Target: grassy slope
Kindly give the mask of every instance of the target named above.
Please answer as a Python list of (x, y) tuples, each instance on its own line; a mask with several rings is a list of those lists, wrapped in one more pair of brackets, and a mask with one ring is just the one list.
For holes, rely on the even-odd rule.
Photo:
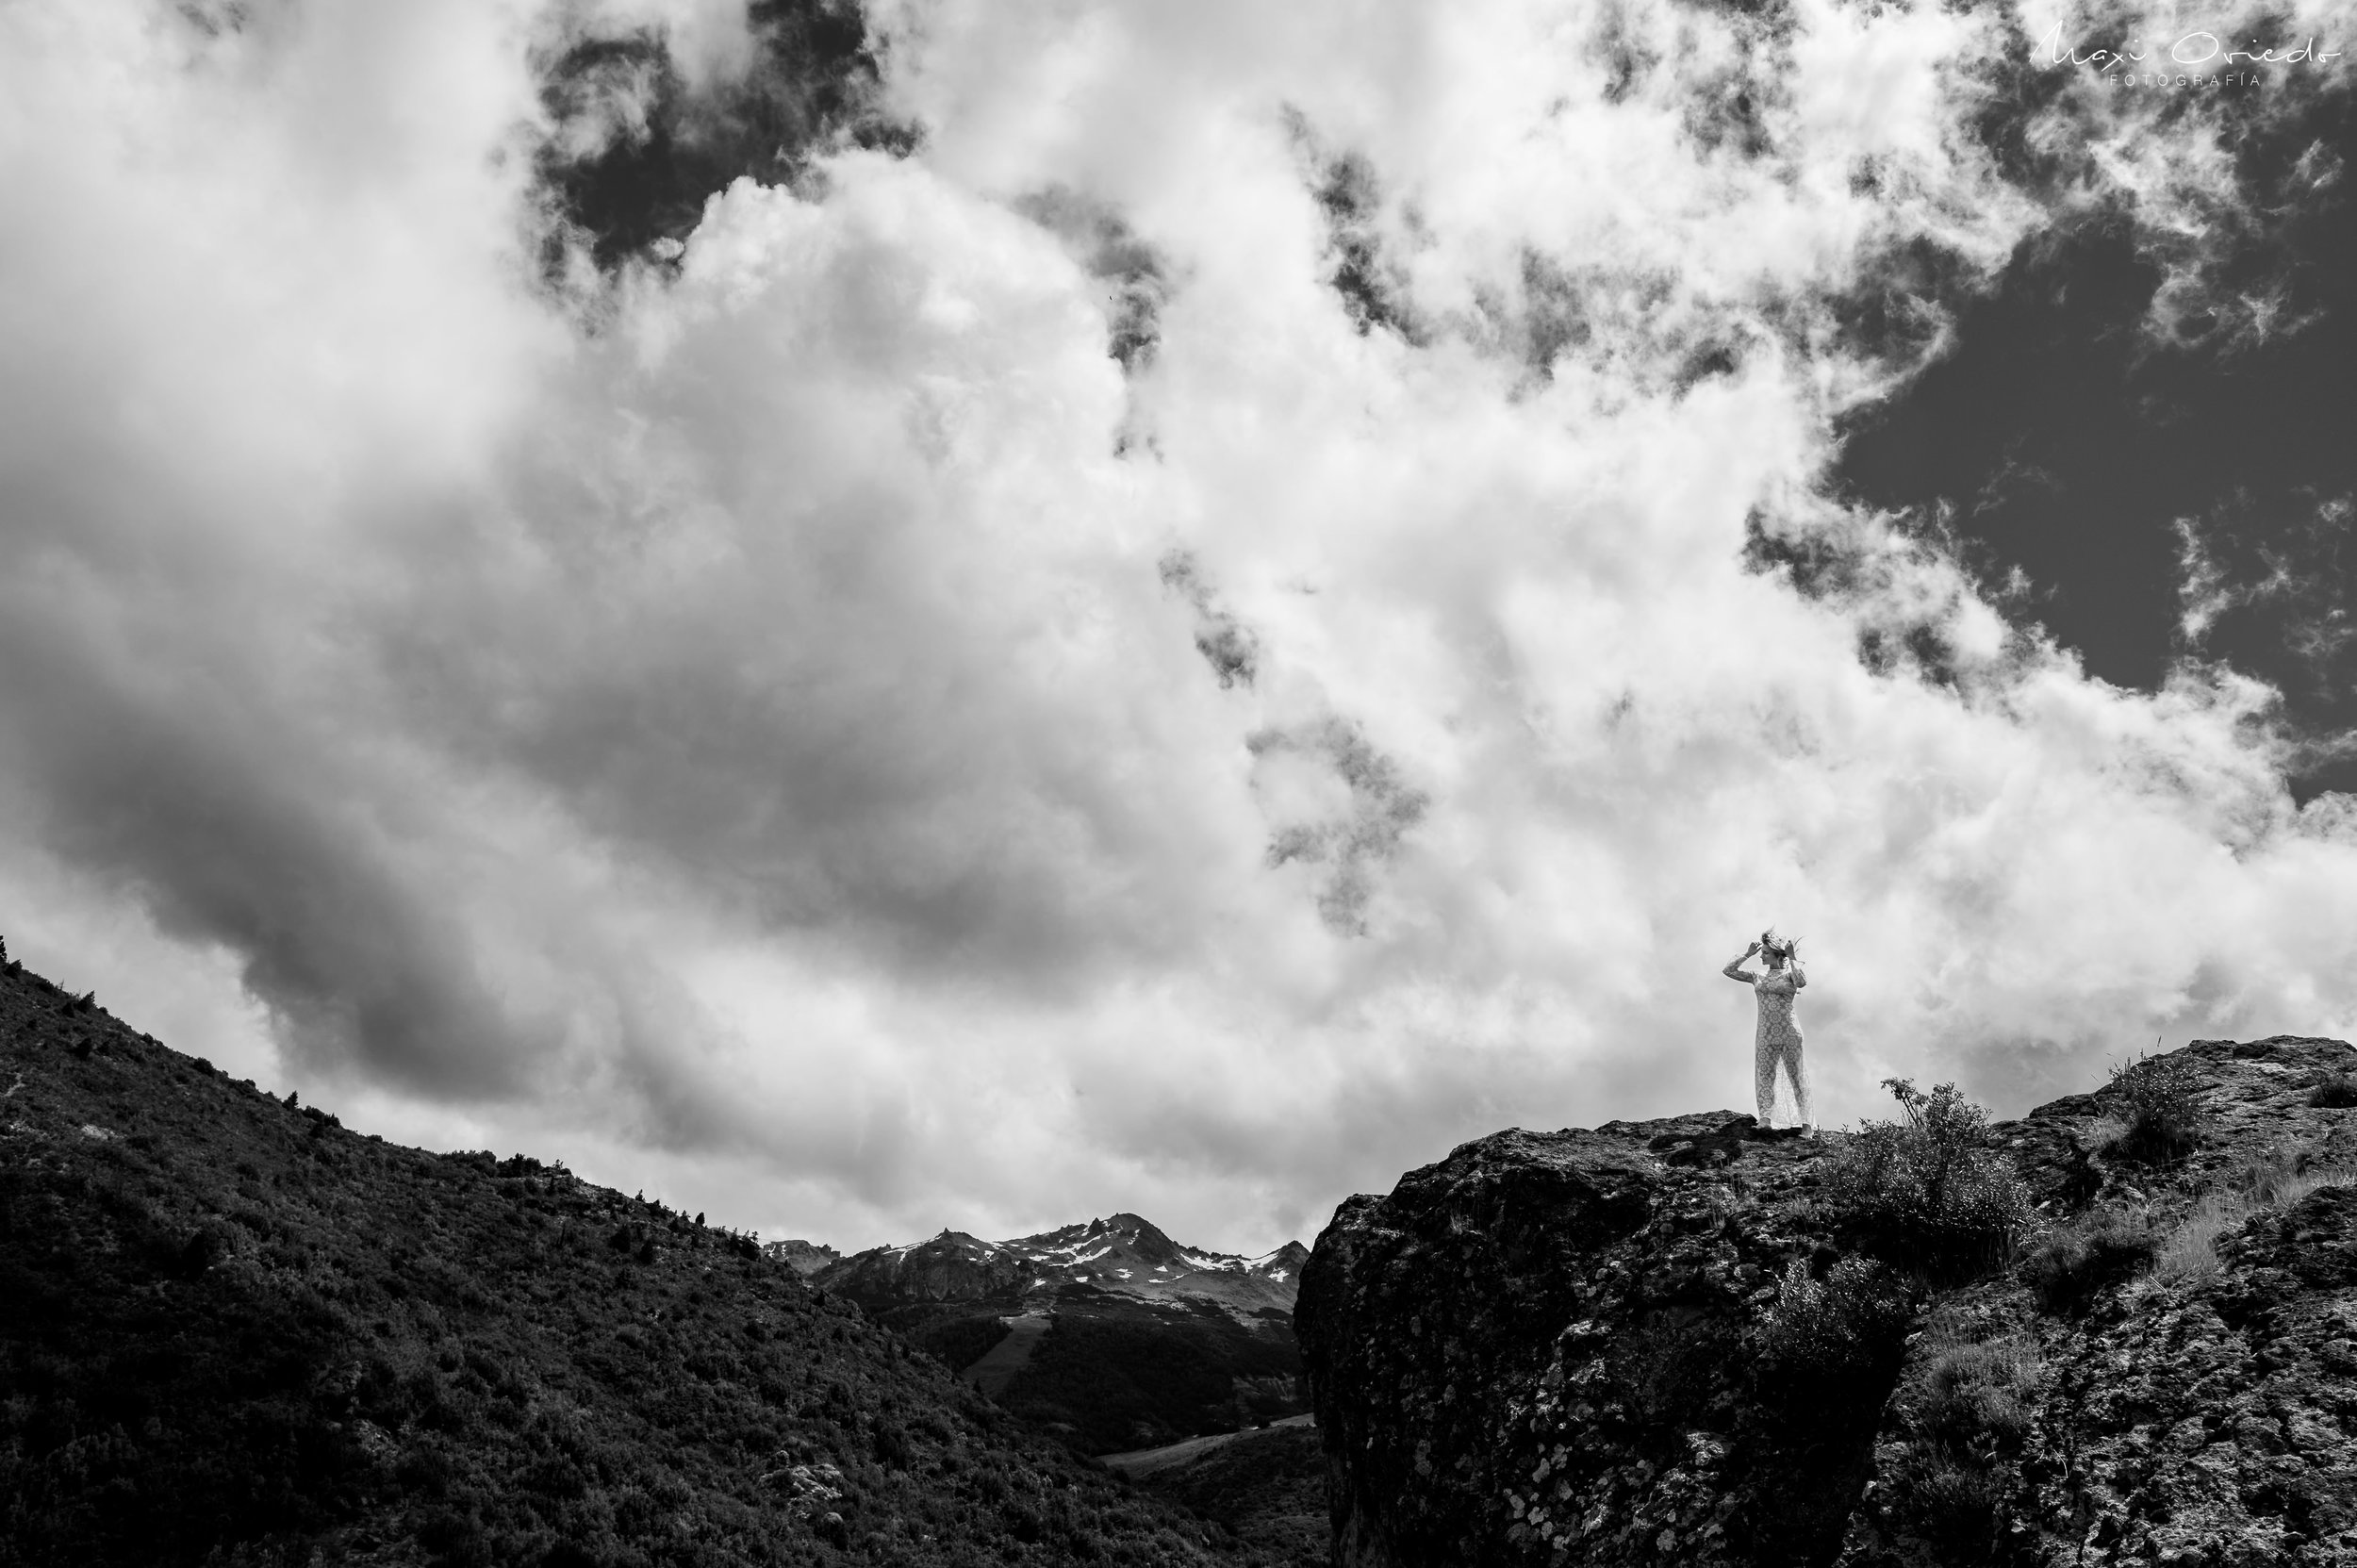
[[(1260, 1326), (1247, 1328), (1210, 1302), (1181, 1299), (1155, 1303), (1068, 1286), (1055, 1298), (1053, 1326), (1000, 1398), (1003, 1404), (1087, 1455), (1146, 1447), (1209, 1432), (1235, 1430), (1240, 1423), (1300, 1413), (1309, 1408), (1288, 1315), (1271, 1311)], [(1036, 1300), (1010, 1296), (941, 1302), (873, 1298), (865, 1303), (877, 1321), (951, 1365), (965, 1370), (1007, 1336), (1006, 1317), (1039, 1306)]]
[(1330, 1532), (1325, 1496), (1326, 1469), (1320, 1435), (1310, 1427), (1276, 1427), (1245, 1433), (1149, 1477), (1140, 1477), (1140, 1484), (1192, 1508), (1241, 1538), (1256, 1542), (1291, 1568), (1322, 1568), (1328, 1561)]
[(361, 1137), (171, 1050), (9, 965), (0, 983), (0, 1564), (348, 1562), (453, 1564), (1255, 1562), (1266, 1558), (1038, 1439), (846, 1303), (828, 1299), (720, 1233), (529, 1160), (427, 1153)]
[(1231, 1430), (1255, 1418), (1296, 1413), (1308, 1405), (1299, 1393), (1300, 1359), (1290, 1332), (1248, 1330), (1209, 1303), (1190, 1303), (1178, 1312), (1115, 1297), (1067, 1293), (1059, 1302), (1053, 1326), (1002, 1397), (1006, 1406), (1091, 1454), (1135, 1449), (1209, 1432)]

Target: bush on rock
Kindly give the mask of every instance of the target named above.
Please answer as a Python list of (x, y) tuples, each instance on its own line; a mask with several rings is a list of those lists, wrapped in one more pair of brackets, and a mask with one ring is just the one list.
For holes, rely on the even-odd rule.
[(1821, 1190), (1833, 1226), (1867, 1252), (1932, 1282), (1946, 1284), (1983, 1274), (2002, 1263), (2035, 1215), (2028, 1190), (2003, 1152), (1991, 1147), (1986, 1111), (1964, 1098), (1951, 1082), (1925, 1094), (1904, 1079), (1884, 1081), (1905, 1112), (1904, 1122), (1868, 1123), (1827, 1160)]

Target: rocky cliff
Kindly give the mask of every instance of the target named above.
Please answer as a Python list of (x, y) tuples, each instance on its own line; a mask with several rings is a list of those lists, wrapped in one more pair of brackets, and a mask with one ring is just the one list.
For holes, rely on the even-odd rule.
[[(1548, 1133), (1497, 1133), (1338, 1210), (1305, 1270), (1295, 1318), (1325, 1444), (1337, 1562), (1355, 1568), (1438, 1568), (1450, 1564), (1823, 1564), (1880, 1568), (1951, 1563), (2357, 1563), (2357, 1189), (2347, 1184), (2357, 1166), (2357, 1054), (2335, 1041), (2197, 1042), (2132, 1079), (1986, 1129), (1988, 1157), (2017, 1172), (2030, 1217), (1961, 1279), (1845, 1222), (1842, 1134), (1806, 1142), (1727, 1113)], [(2153, 1084), (2178, 1097), (2151, 1127)]]

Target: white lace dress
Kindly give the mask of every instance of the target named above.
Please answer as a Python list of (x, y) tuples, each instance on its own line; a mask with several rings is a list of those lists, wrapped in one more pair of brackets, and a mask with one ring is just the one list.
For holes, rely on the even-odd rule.
[(1800, 1125), (1810, 1125), (1810, 1097), (1804, 1055), (1804, 1034), (1793, 1014), (1797, 990), (1807, 982), (1796, 965), (1761, 975), (1739, 974), (1754, 987), (1757, 1011), (1755, 1040), (1755, 1098), (1758, 1120), (1763, 1127), (1772, 1126), (1777, 1075), (1780, 1066), (1790, 1081)]

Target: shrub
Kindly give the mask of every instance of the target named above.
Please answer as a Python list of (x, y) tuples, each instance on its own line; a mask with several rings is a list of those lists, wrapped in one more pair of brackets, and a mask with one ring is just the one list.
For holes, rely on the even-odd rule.
[(2028, 1396), (2044, 1371), (2036, 1342), (2022, 1335), (2007, 1335), (1988, 1341), (1947, 1341), (1926, 1355), (1911, 1413), (1917, 1428), (1927, 1437), (1963, 1451), (1990, 1437), (2012, 1445), (2027, 1431), (2030, 1418)]
[(2110, 1141), (2106, 1152), (2138, 1163), (2159, 1165), (2181, 1158), (2198, 1145), (2203, 1118), (2193, 1062), (2182, 1056), (2143, 1056), (2112, 1070), (2109, 1093), (2125, 1125)]
[(1884, 1081), (1907, 1114), (1905, 1123), (1868, 1123), (1826, 1162), (1821, 1186), (1834, 1226), (1879, 1257), (1941, 1282), (1971, 1278), (2000, 1263), (2035, 1212), (2026, 1187), (2004, 1156), (1989, 1145), (1986, 1111), (1967, 1101), (1951, 1082), (1925, 1094), (1905, 1080)]
[(2153, 1257), (2159, 1242), (2144, 1211), (2106, 1207), (2053, 1228), (2032, 1250), (2023, 1266), (2023, 1275), (2048, 1312), (2083, 1312), (2104, 1286), (2131, 1275)]
[(2019, 1450), (2031, 1424), (2034, 1395), (2044, 1370), (2037, 1345), (2027, 1333), (2001, 1333), (1986, 1339), (1970, 1314), (1935, 1312), (1919, 1343), (1908, 1378), (1896, 1401), (1903, 1419), (1899, 1443), (1883, 1463), (1887, 1477), (1879, 1507), (1887, 1527), (1909, 1544), (1903, 1560), (1928, 1568), (1975, 1568), (1999, 1560), (2008, 1485), (2003, 1457)]
[(1976, 1455), (1959, 1456), (1935, 1449), (1909, 1451), (1895, 1467), (1892, 1510), (1907, 1530), (1927, 1550), (1929, 1561), (1944, 1568), (1976, 1568), (1996, 1560), (2003, 1500), (2001, 1487), (1991, 1467)]
[(906, 1470), (914, 1461), (914, 1449), (906, 1430), (897, 1424), (888, 1421), (878, 1423), (871, 1434), (871, 1449), (876, 1461), (896, 1470)]
[(2324, 1074), (2316, 1082), (2308, 1102), (2315, 1108), (2337, 1109), (2357, 1107), (2357, 1074), (2344, 1069)]
[(1898, 1370), (1914, 1311), (1907, 1286), (1892, 1271), (1871, 1260), (1852, 1258), (1839, 1261), (1821, 1281), (1812, 1278), (1805, 1262), (1794, 1260), (1781, 1280), (1777, 1300), (1766, 1311), (1759, 1331), (1760, 1369), (1769, 1394), (1790, 1412), (1813, 1407), (1829, 1416), (1880, 1407)]

